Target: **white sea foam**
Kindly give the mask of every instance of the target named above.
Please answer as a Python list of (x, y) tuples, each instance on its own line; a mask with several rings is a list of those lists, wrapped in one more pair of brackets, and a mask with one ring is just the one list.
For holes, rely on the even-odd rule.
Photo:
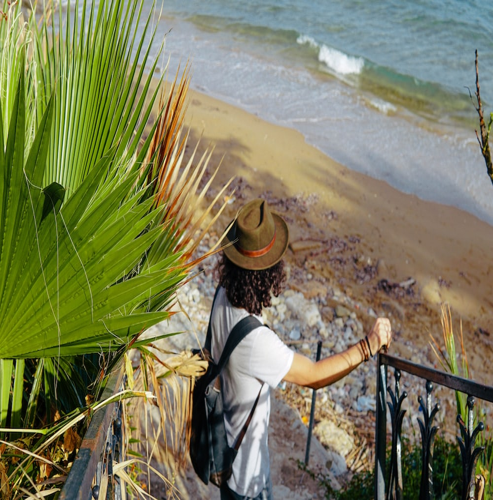
[(364, 60), (360, 58), (349, 56), (333, 48), (328, 47), (325, 45), (321, 45), (319, 53), (319, 61), (322, 62), (328, 66), (328, 68), (342, 75), (355, 74), (360, 74), (364, 66)]
[(310, 45), (313, 48), (319, 48), (319, 44), (311, 37), (306, 35), (300, 35), (297, 39), (297, 43), (301, 45), (306, 44)]
[(332, 71), (341, 75), (356, 74), (360, 74), (364, 66), (364, 60), (361, 58), (349, 56), (338, 50), (327, 46), (318, 44), (315, 39), (307, 35), (300, 35), (297, 39), (297, 43), (301, 45), (306, 44), (313, 48), (318, 50), (318, 60), (323, 63)]
[(378, 99), (371, 99), (368, 101), (370, 106), (385, 114), (396, 113), (397, 109), (394, 105), (388, 102)]

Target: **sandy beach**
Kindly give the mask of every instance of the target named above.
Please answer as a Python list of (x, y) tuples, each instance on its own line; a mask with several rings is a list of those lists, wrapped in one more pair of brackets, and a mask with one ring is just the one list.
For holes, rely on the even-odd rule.
[[(449, 303), (454, 316), (463, 320), (465, 334), (471, 345), (466, 347), (474, 359), (473, 351), (489, 356), (491, 352), (489, 333), (493, 328), (492, 290), (493, 256), (488, 252), (493, 238), (493, 228), (470, 214), (452, 207), (424, 201), (396, 190), (385, 183), (347, 169), (305, 142), (304, 138), (296, 131), (271, 124), (228, 104), (197, 92), (191, 92), (187, 120), (192, 129), (189, 149), (202, 137), (199, 152), (212, 144), (214, 150), (210, 165), (222, 164), (215, 186), (222, 186), (230, 177), (235, 176), (236, 195), (235, 207), (251, 197), (271, 194), (276, 198), (284, 200), (304, 199), (304, 203), (290, 203), (286, 213), (290, 229), (290, 239), (294, 249), (311, 246), (295, 243), (309, 239), (312, 248), (304, 251), (289, 252), (287, 259), (295, 267), (300, 266), (307, 273), (311, 270), (312, 280), (325, 279), (328, 284), (334, 279), (348, 294), (377, 304), (387, 298), (383, 292), (374, 292), (377, 282), (382, 279), (398, 283), (413, 277), (419, 300), (403, 301), (387, 309), (401, 338), (428, 345), (429, 333), (440, 334), (439, 323), (440, 303)], [(330, 265), (331, 252), (324, 251), (324, 244), (334, 237), (352, 242), (351, 262), (335, 267)], [(234, 212), (230, 209), (217, 226), (221, 230)], [(371, 277), (357, 279), (358, 272), (366, 268)], [(478, 378), (483, 366), (479, 359), (474, 372)], [(282, 213), (281, 204), (274, 208)], [(478, 327), (484, 333), (478, 336)]]

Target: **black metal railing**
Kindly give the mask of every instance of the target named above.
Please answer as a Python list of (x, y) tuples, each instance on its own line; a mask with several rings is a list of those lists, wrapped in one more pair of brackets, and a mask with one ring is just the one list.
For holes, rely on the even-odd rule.
[[(121, 487), (119, 479), (113, 472), (113, 464), (121, 461), (122, 443), (122, 402), (109, 403), (105, 408), (95, 413), (85, 434), (78, 453), (58, 500), (80, 500), (105, 499), (117, 500), (121, 499)], [(103, 401), (124, 388), (124, 375), (123, 368), (116, 371), (109, 379), (101, 397)]]
[[(401, 392), (401, 371), (413, 375), (425, 381), (426, 398), (419, 396), (418, 401), (424, 418), (418, 419), (421, 435), (422, 455), (422, 467), (419, 500), (429, 500), (433, 499), (433, 456), (432, 452), (434, 440), (438, 427), (434, 425), (434, 419), (440, 408), (439, 404), (432, 405), (433, 383), (467, 394), (468, 421), (463, 423), (461, 415), (457, 417), (461, 434), (458, 438), (461, 455), (463, 472), (462, 479), (463, 488), (462, 500), (475, 499), (475, 470), (476, 462), (483, 449), (475, 445), (479, 433), (483, 431), (484, 425), (480, 422), (475, 428), (473, 413), (476, 398), (493, 403), (493, 388), (456, 376), (385, 354), (378, 354), (377, 373), (375, 459), (375, 500), (403, 499), (404, 487), (401, 464), (401, 434), (404, 415), (406, 411), (402, 407), (403, 402), (407, 397), (407, 392)], [(391, 450), (389, 471), (386, 471), (387, 421), (387, 404), (390, 410), (391, 432)], [(395, 380), (394, 389), (387, 385), (387, 367), (395, 368)], [(387, 403), (387, 392), (391, 400)]]

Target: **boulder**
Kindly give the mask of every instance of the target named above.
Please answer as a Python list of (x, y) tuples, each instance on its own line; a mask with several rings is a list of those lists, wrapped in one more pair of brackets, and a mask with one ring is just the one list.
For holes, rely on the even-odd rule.
[(345, 430), (337, 426), (334, 422), (327, 420), (323, 420), (315, 426), (314, 431), (320, 442), (329, 449), (336, 452), (343, 457), (345, 457), (354, 449), (354, 440)]
[(287, 296), (285, 303), (287, 307), (292, 313), (295, 316), (302, 322), (302, 328), (315, 326), (317, 323), (322, 321), (320, 313), (316, 305), (306, 300), (302, 293), (296, 293), (288, 297)]

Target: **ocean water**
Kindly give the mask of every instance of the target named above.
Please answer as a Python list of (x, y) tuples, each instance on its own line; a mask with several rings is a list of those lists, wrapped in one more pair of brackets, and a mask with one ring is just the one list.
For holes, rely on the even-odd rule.
[(161, 70), (169, 60), (171, 74), (190, 59), (192, 68), (192, 87), (245, 109), (271, 122), (299, 130), (309, 143), (348, 167), (385, 181), (403, 192), (416, 194), (420, 198), (460, 207), (493, 225), (493, 190), (476, 140), (477, 116), (470, 94), (475, 92), (475, 49), (479, 51), (481, 91), (487, 113), (493, 110), (493, 3), (476, 0), (371, 0), (207, 0), (164, 0), (162, 15), (155, 17), (160, 38), (166, 36), (165, 58), (160, 63)]

